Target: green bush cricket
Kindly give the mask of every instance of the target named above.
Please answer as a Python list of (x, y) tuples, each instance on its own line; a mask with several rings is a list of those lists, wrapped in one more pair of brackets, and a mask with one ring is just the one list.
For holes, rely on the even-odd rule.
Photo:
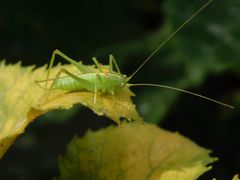
[[(94, 93), (94, 104), (96, 101), (98, 92), (103, 93), (111, 94), (114, 96), (117, 92), (122, 90), (125, 86), (129, 87), (134, 86), (148, 86), (165, 88), (190, 94), (213, 102), (229, 108), (235, 108), (232, 106), (205, 96), (185, 90), (178, 88), (173, 87), (159, 84), (145, 84), (147, 83), (132, 84), (128, 83), (131, 79), (151, 58), (154, 55), (179, 31), (187, 24), (197, 15), (210, 4), (214, 0), (209, 0), (199, 9), (191, 16), (179, 27), (162, 42), (150, 55), (132, 74), (132, 75), (128, 77), (122, 74), (113, 55), (109, 55), (109, 64), (107, 72), (101, 66), (101, 65), (96, 58), (93, 58), (93, 62), (94, 62), (98, 70), (98, 72), (88, 69), (79, 62), (72, 59), (57, 49), (53, 51), (48, 70), (46, 80), (36, 81), (37, 84), (42, 88), (50, 90), (54, 89), (58, 89), (70, 91), (86, 91)], [(79, 74), (74, 74), (63, 68), (59, 70), (57, 74), (54, 79), (49, 79), (56, 54), (73, 65), (79, 70)], [(50, 88), (47, 87), (48, 81), (52, 81)], [(59, 77), (63, 73), (68, 76), (63, 77)], [(45, 82), (45, 87), (40, 84)]]

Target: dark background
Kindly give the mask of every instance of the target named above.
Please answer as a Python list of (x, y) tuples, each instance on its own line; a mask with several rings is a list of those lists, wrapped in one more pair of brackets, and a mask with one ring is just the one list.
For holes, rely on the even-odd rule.
[[(235, 174), (240, 172), (240, 124), (239, 120), (240, 88), (240, 0), (227, 1), (216, 0), (161, 49), (141, 71), (133, 78), (132, 82), (160, 83), (194, 91), (236, 106), (233, 110), (188, 95), (151, 87), (136, 87), (132, 89), (137, 95), (133, 99), (139, 111), (147, 122), (155, 123), (164, 128), (173, 131), (178, 131), (200, 145), (213, 150), (214, 157), (219, 157), (219, 161), (213, 164), (213, 169), (199, 179), (210, 179), (214, 177), (218, 179), (229, 179)], [(91, 56), (97, 56), (103, 63), (108, 64), (108, 57), (110, 53), (114, 54), (123, 72), (128, 75), (136, 69), (165, 38), (207, 1), (203, 0), (161, 0), (111, 0), (51, 1), (47, 2), (39, 1), (22, 0), (22, 1), (1, 2), (0, 21), (0, 59), (7, 59), (7, 63), (14, 63), (20, 60), (24, 66), (35, 64), (41, 66), (49, 62), (52, 51), (57, 48), (71, 57), (88, 64), (92, 63)], [(0, 162), (0, 179), (49, 179), (58, 176), (58, 156), (65, 154), (67, 145), (75, 134), (81, 136), (89, 129), (96, 130), (114, 123), (110, 120), (96, 115), (89, 110), (76, 105), (72, 110), (51, 112), (39, 118), (26, 129), (26, 133), (19, 137)]]

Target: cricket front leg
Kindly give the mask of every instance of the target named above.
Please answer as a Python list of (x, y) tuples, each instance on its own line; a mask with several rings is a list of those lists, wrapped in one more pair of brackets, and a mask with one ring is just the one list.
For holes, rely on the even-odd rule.
[(109, 56), (109, 72), (112, 72), (113, 70), (113, 65), (114, 65), (118, 73), (121, 74), (121, 72), (115, 59), (113, 55), (111, 53)]
[(94, 98), (93, 103), (95, 104), (97, 100), (98, 84), (101, 84), (102, 81), (100, 75), (98, 74), (96, 74), (95, 89), (94, 87), (95, 91), (94, 89)]

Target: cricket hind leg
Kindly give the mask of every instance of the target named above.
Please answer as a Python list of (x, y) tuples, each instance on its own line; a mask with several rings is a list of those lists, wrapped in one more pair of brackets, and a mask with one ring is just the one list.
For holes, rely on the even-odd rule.
[(70, 58), (59, 50), (57, 49), (55, 49), (52, 54), (51, 59), (50, 61), (48, 70), (47, 75), (46, 81), (45, 88), (47, 88), (47, 83), (49, 79), (50, 73), (52, 69), (53, 64), (55, 59), (55, 56), (58, 55), (64, 59), (65, 60), (74, 65), (80, 72), (85, 74), (86, 73), (92, 72), (90, 70), (85, 67), (80, 63)]
[(93, 87), (93, 84), (84, 79), (81, 78), (73, 74), (64, 68), (61, 68), (53, 80), (53, 82), (50, 87), (49, 89), (52, 90), (50, 89), (54, 89), (54, 86), (60, 77), (61, 74), (64, 73), (66, 74), (77, 81), (77, 82), (81, 83), (84, 87), (85, 88), (90, 91), (92, 91)]
[(54, 81), (51, 79), (47, 80), (35, 80), (35, 83), (41, 88), (46, 90), (50, 90), (51, 89), (44, 86), (40, 85), (45, 82), (46, 84), (46, 81)]

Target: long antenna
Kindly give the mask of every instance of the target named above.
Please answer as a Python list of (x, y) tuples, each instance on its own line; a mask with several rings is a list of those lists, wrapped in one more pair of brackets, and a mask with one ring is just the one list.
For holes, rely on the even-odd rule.
[(128, 84), (129, 87), (134, 86), (147, 86), (158, 87), (162, 88), (169, 89), (182, 92), (185, 93), (195, 96), (199, 97), (218, 104), (229, 108), (234, 109), (234, 106), (229, 105), (219, 101), (213, 99), (202, 95), (200, 94), (195, 93), (185, 90), (178, 88), (173, 87), (165, 85), (157, 84), (152, 84), (141, 83), (137, 84)]
[(136, 69), (128, 79), (128, 81), (145, 65), (151, 58), (154, 55), (170, 40), (173, 36), (185, 26), (197, 15), (209, 5), (213, 0), (208, 0), (210, 1), (206, 1), (208, 2), (206, 3), (191, 16), (180, 26), (171, 34), (155, 49), (141, 65)]

